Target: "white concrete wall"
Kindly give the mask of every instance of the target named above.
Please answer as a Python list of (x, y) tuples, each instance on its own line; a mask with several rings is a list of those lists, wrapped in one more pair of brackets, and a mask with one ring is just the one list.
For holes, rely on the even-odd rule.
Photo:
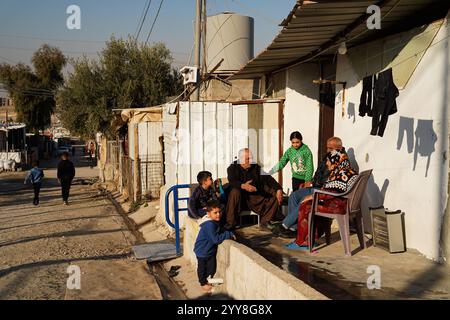
[[(217, 272), (214, 278), (224, 278), (224, 284), (218, 287), (220, 291), (227, 294), (235, 299), (244, 300), (322, 300), (327, 298), (294, 276), (274, 265), (248, 247), (231, 240), (227, 240), (219, 246), (217, 258)], [(184, 233), (183, 254), (196, 268), (197, 260), (193, 251), (195, 243), (199, 230), (198, 221), (188, 218), (185, 223), (186, 227)]]
[[(358, 109), (362, 87), (361, 77), (355, 69), (355, 65), (361, 66), (362, 60), (367, 58), (365, 54), (351, 57), (351, 53), (339, 56), (337, 66), (337, 81), (344, 81), (348, 83), (345, 95), (345, 117), (340, 116), (341, 105), (336, 100), (335, 135), (341, 137), (345, 146), (353, 154), (360, 171), (373, 168), (373, 177), (368, 186), (368, 195), (364, 202), (366, 223), (369, 219), (367, 207), (384, 204), (388, 209), (400, 209), (405, 213), (407, 246), (418, 250), (429, 258), (439, 259), (439, 239), (441, 231), (441, 224), (447, 199), (448, 145), (448, 117), (449, 95), (450, 53), (448, 24), (444, 24), (416, 68), (411, 70), (412, 75), (397, 99), (398, 112), (390, 117), (383, 137), (370, 135), (372, 118), (358, 116)], [(402, 57), (401, 61), (383, 61), (384, 65), (392, 64), (395, 68), (407, 62), (409, 58), (421, 53), (408, 48), (407, 56)], [(392, 37), (386, 40), (384, 50), (389, 50), (392, 45), (400, 42), (401, 34), (398, 39)], [(370, 47), (362, 46), (354, 50), (364, 50)], [(400, 134), (406, 129), (403, 139)], [(375, 52), (367, 50), (369, 56)], [(336, 87), (337, 95), (342, 92)]]
[[(291, 145), (289, 138), (291, 132), (298, 131), (302, 133), (304, 141), (303, 142), (308, 145), (312, 152), (314, 161), (314, 167), (317, 168), (318, 147), (319, 139), (319, 86), (311, 82), (319, 78), (319, 67), (315, 64), (305, 64), (289, 69), (287, 73), (287, 81), (286, 96), (284, 114), (284, 151), (288, 149)], [(283, 171), (283, 188), (286, 192), (287, 188), (292, 191), (292, 185), (291, 178), (292, 178), (290, 165), (288, 164)]]

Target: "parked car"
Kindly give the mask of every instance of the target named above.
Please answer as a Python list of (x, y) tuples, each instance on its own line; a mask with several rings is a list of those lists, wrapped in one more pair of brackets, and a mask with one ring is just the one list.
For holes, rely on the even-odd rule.
[(56, 157), (60, 157), (64, 152), (70, 153), (71, 152), (69, 148), (70, 147), (64, 146), (60, 146), (56, 151)]

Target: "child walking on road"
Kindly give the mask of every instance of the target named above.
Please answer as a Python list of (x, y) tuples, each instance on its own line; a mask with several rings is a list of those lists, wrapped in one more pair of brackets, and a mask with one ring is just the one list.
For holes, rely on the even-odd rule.
[(33, 185), (34, 193), (34, 197), (33, 204), (37, 206), (39, 203), (39, 195), (43, 177), (44, 179), (44, 174), (42, 169), (39, 168), (39, 163), (35, 159), (32, 164), (33, 168), (29, 171), (25, 179), (24, 184), (26, 184), (29, 180), (32, 185)]
[(212, 286), (208, 281), (208, 277), (213, 277), (216, 272), (216, 257), (219, 244), (228, 239), (236, 239), (234, 234), (230, 231), (225, 231), (221, 232), (219, 223), (221, 215), (221, 206), (219, 200), (209, 200), (206, 207), (207, 214), (202, 219), (200, 223), (200, 231), (196, 240), (194, 249), (195, 255), (196, 253), (198, 263), (197, 272), (200, 284), (205, 292), (211, 292)]
[(69, 159), (69, 155), (68, 152), (64, 152), (58, 165), (57, 172), (57, 176), (58, 180), (61, 185), (63, 202), (65, 205), (69, 205), (68, 201), (70, 190), (71, 185), (73, 180), (75, 176), (75, 168), (73, 164)]

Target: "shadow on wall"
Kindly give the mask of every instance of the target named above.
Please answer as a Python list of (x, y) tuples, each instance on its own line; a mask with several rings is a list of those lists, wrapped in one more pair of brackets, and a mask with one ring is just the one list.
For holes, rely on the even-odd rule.
[(356, 159), (355, 152), (354, 148), (350, 147), (349, 149), (348, 147), (347, 154), (348, 156), (350, 161), (351, 167), (359, 173), (360, 172), (358, 163), (357, 163)]
[(348, 119), (352, 119), (353, 117), (352, 123), (355, 123), (356, 121), (356, 113), (355, 104), (351, 102), (349, 102), (348, 105), (347, 113)]
[(418, 119), (416, 128), (414, 132), (414, 120), (415, 119), (401, 116), (399, 122), (399, 131), (397, 143), (397, 149), (401, 150), (406, 135), (407, 152), (410, 153), (414, 152), (413, 163), (413, 170), (415, 172), (419, 155), (422, 157), (427, 157), (427, 161), (425, 175), (427, 177), (432, 155), (435, 151), (435, 145), (438, 139), (436, 133), (433, 128), (433, 120)]
[[(375, 207), (384, 206), (384, 202), (388, 188), (390, 183), (390, 179), (385, 179), (382, 186), (377, 185), (372, 174), (368, 181), (366, 190), (365, 195), (363, 199), (362, 205), (362, 209), (365, 223), (365, 229), (371, 231), (370, 219), (369, 212), (369, 207)], [(360, 172), (360, 168), (355, 156), (355, 151), (353, 147), (349, 147), (347, 152), (352, 168), (358, 172)]]

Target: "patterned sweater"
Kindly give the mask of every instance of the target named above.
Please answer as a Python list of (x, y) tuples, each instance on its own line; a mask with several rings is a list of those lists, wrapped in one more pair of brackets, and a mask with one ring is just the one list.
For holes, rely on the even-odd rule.
[(308, 182), (312, 181), (314, 172), (313, 157), (311, 152), (309, 148), (306, 144), (302, 144), (302, 145), (298, 150), (291, 146), (284, 154), (277, 165), (276, 165), (270, 170), (270, 174), (277, 172), (285, 167), (289, 160), (291, 165), (292, 173), (292, 177)]

